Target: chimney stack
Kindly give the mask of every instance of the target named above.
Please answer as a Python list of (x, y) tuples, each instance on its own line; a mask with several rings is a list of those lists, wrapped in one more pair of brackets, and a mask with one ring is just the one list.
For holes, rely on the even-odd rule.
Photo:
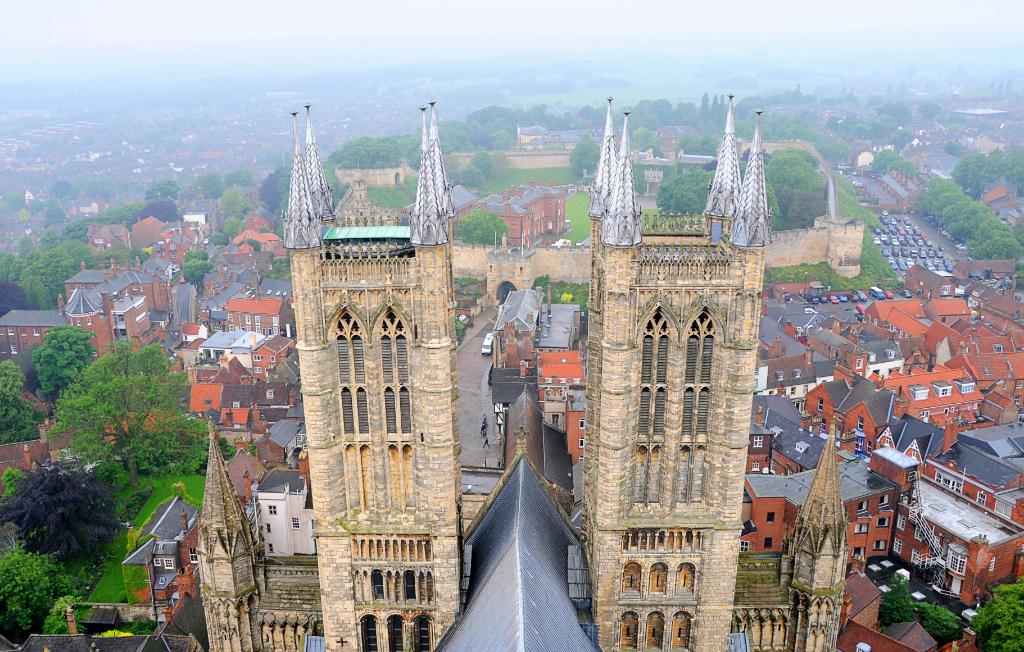
[(67, 622), (68, 634), (75, 637), (78, 633), (76, 615), (72, 605), (69, 604), (66, 608), (65, 615)]
[(59, 314), (64, 314), (65, 303), (63, 294), (59, 293), (57, 297), (57, 310)]
[(141, 271), (141, 260), (139, 256), (136, 256), (134, 262), (134, 266), (136, 272)]
[(763, 426), (765, 422), (765, 417), (763, 404), (759, 403), (756, 407), (754, 423), (759, 426)]
[(81, 271), (85, 271), (87, 269), (86, 262), (83, 260), (81, 260), (80, 263), (80, 269)]
[(188, 531), (188, 517), (186, 512), (184, 508), (182, 508), (180, 513), (181, 525), (181, 529), (183, 533)]
[(22, 455), (23, 453), (23, 463), (27, 470), (31, 470), (33, 467), (33, 461), (29, 445), (26, 442), (23, 446)]
[(244, 497), (246, 502), (252, 499), (252, 479), (249, 470), (246, 468), (243, 474), (243, 479)]
[(311, 487), (310, 465), (307, 451), (300, 451), (298, 458), (298, 470), (305, 480), (308, 491)]
[(520, 378), (526, 377), (528, 372), (528, 360), (521, 360), (519, 364), (519, 374)]

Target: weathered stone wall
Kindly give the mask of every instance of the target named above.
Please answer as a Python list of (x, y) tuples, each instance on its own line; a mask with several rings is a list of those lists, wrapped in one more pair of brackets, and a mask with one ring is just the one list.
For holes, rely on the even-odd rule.
[(811, 264), (827, 261), (839, 276), (849, 278), (860, 274), (860, 261), (863, 242), (864, 224), (857, 220), (834, 221), (824, 216), (816, 219), (812, 228), (773, 232), (771, 245), (767, 249), (767, 266), (772, 267), (781, 267), (802, 264)]
[(540, 248), (529, 252), (524, 256), (504, 250), (496, 250), (492, 247), (458, 244), (453, 247), (453, 272), (456, 277), (487, 278), (487, 296), (490, 301), (494, 301), (499, 286), (506, 281), (511, 282), (517, 289), (530, 288), (537, 277), (548, 275), (552, 280), (580, 283), (589, 281), (591, 260), (590, 247)]
[[(570, 152), (505, 152), (510, 168), (517, 169), (558, 168), (565, 168), (570, 167)], [(466, 167), (474, 154), (472, 151), (463, 153), (454, 153), (449, 157), (454, 167), (459, 170)]]
[(357, 179), (363, 179), (368, 187), (380, 187), (402, 185), (408, 177), (416, 177), (416, 171), (404, 162), (400, 166), (384, 168), (354, 169), (346, 168), (335, 168), (335, 175), (342, 184), (350, 184)]

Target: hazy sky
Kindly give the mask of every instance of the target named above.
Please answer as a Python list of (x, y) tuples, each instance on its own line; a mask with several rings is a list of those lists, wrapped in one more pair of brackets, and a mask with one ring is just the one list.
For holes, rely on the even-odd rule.
[(416, 0), (302, 0), (170, 0), (7, 0), (1, 3), (0, 74), (8, 78), (62, 73), (136, 71), (143, 68), (170, 69), (203, 64), (211, 69), (256, 71), (265, 66), (286, 70), (298, 64), (310, 70), (343, 69), (378, 63), (426, 62), (498, 55), (599, 54), (620, 58), (638, 50), (712, 54), (720, 50), (767, 51), (783, 56), (789, 53), (876, 56), (891, 52), (898, 64), (905, 57), (1005, 59), (1010, 68), (1018, 66), (1024, 10), (1023, 0), (769, 0), (635, 0), (572, 2), (561, 0)]

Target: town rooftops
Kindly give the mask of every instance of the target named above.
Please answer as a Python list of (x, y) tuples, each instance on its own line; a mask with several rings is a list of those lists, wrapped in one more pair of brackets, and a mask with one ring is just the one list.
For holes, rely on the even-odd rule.
[(501, 307), (495, 322), (494, 330), (499, 331), (504, 329), (509, 323), (513, 323), (516, 331), (533, 331), (536, 327), (538, 318), (541, 308), (541, 296), (539, 292), (531, 288), (516, 290), (509, 293)]
[(993, 545), (1016, 536), (1021, 531), (1008, 526), (976, 505), (961, 499), (930, 482), (921, 480), (920, 485), (921, 503), (924, 516), (933, 524), (949, 532), (962, 540), (969, 541), (976, 536), (983, 535), (988, 539), (989, 544)]
[[(802, 505), (810, 487), (814, 473), (814, 469), (786, 476), (759, 474), (748, 474), (745, 479), (752, 491), (758, 498), (773, 497), (781, 497), (798, 506)], [(840, 479), (840, 486), (844, 502), (890, 489), (896, 486), (891, 482), (870, 471), (866, 463), (857, 459), (837, 463)]]
[(927, 423), (909, 414), (905, 414), (898, 419), (891, 419), (887, 425), (895, 449), (899, 451), (905, 451), (916, 441), (919, 454), (924, 458), (936, 454), (940, 451), (943, 441), (943, 429)]
[(845, 581), (845, 593), (850, 599), (848, 617), (852, 618), (876, 601), (881, 599), (881, 591), (864, 573), (855, 571), (849, 574)]
[(569, 380), (576, 379), (582, 380), (585, 375), (582, 357), (579, 351), (555, 351), (551, 352), (539, 352), (539, 376), (541, 380), (548, 379), (565, 379)]
[(958, 434), (958, 441), (991, 455), (1002, 458), (1011, 457), (1024, 457), (1024, 423), (1016, 422), (1012, 423), (973, 430), (963, 431)]
[(914, 458), (888, 446), (877, 448), (872, 452), (872, 456), (876, 456), (886, 460), (902, 468), (911, 468), (918, 465), (918, 461)]
[(268, 431), (268, 435), (271, 440), (283, 448), (293, 441), (298, 433), (303, 429), (303, 422), (298, 420), (290, 420), (286, 419), (273, 424)]
[(225, 310), (229, 312), (234, 312), (264, 315), (278, 315), (284, 303), (284, 298), (276, 297), (254, 296), (256, 297), (234, 297), (228, 300), (225, 306)]
[(301, 493), (305, 487), (305, 480), (303, 476), (299, 471), (290, 469), (275, 469), (270, 471), (257, 488), (260, 493), (280, 493), (286, 491), (290, 493)]
[(201, 348), (205, 349), (228, 350), (238, 352), (254, 350), (273, 337), (249, 331), (236, 330), (234, 331), (220, 331), (211, 335), (203, 344)]
[(1020, 484), (1021, 479), (1024, 474), (1024, 458), (1017, 457), (1007, 458), (999, 458), (971, 446), (966, 442), (955, 442), (947, 452), (934, 456), (935, 461), (944, 466), (951, 463), (960, 471), (966, 475), (971, 476), (992, 487), (999, 489)]
[(571, 347), (573, 343), (574, 329), (578, 321), (581, 310), (579, 305), (573, 304), (545, 304), (542, 308), (542, 312), (538, 321), (538, 330), (536, 344), (538, 348), (567, 349)]

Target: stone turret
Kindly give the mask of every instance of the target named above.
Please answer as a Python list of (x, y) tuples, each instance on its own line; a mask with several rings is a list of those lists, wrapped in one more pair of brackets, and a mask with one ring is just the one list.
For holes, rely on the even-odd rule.
[(601, 235), (603, 244), (615, 247), (631, 247), (639, 245), (641, 241), (640, 211), (636, 199), (632, 165), (630, 157), (628, 114), (626, 111), (616, 165), (612, 168), (613, 178), (604, 217)]
[(258, 595), (255, 577), (255, 549), (253, 536), (229, 478), (225, 462), (218, 445), (215, 428), (209, 423), (210, 444), (202, 514), (200, 520), (198, 544), (204, 608), (209, 632), (210, 652), (250, 652), (261, 649), (262, 645), (255, 623)]
[(592, 218), (601, 218), (606, 210), (609, 200), (614, 172), (617, 168), (612, 111), (612, 104), (613, 98), (609, 97), (604, 134), (602, 140), (598, 163), (595, 172), (594, 182), (590, 190), (588, 212)]
[(789, 649), (795, 652), (815, 652), (834, 649), (838, 633), (847, 557), (847, 520), (843, 504), (839, 471), (836, 455), (835, 432), (831, 429), (805, 500), (799, 511), (790, 545), (793, 568), (790, 589), (790, 602), (792, 607)]

